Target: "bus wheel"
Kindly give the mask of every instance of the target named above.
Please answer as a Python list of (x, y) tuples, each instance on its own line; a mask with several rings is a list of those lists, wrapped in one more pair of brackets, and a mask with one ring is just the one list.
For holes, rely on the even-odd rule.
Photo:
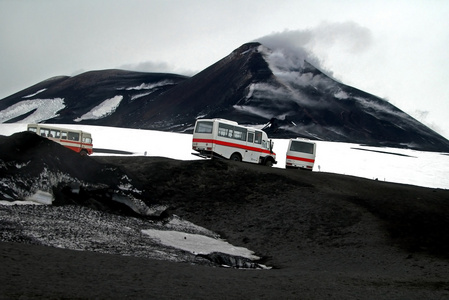
[(233, 153), (230, 158), (230, 160), (235, 161), (236, 161), (240, 162), (241, 160), (241, 158), (239, 154), (235, 153)]
[(269, 159), (265, 162), (265, 164), (266, 166), (271, 167), (273, 166), (273, 161)]
[(87, 156), (88, 154), (88, 152), (87, 151), (83, 149), (83, 150), (80, 151), (80, 155), (83, 156)]

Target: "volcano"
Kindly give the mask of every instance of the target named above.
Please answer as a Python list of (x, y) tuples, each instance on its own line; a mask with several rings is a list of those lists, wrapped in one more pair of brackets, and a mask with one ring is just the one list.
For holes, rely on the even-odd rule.
[(49, 79), (23, 90), (0, 101), (0, 122), (6, 123), (17, 122), (32, 123), (37, 122), (67, 124), (83, 124), (148, 129), (191, 133), (196, 120), (200, 118), (223, 118), (233, 120), (243, 125), (263, 127), (271, 138), (286, 138), (301, 137), (317, 140), (357, 143), (378, 146), (401, 147), (427, 151), (449, 152), (449, 141), (440, 135), (385, 100), (337, 81), (305, 60), (278, 50), (272, 50), (256, 42), (242, 45), (227, 56), (192, 77), (162, 73), (147, 73), (118, 70), (91, 71), (72, 77), (62, 76)]

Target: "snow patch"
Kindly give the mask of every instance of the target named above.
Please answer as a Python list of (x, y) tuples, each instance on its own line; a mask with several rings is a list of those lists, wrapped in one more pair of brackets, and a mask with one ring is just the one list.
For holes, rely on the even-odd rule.
[(349, 95), (345, 92), (341, 90), (336, 93), (334, 95), (335, 98), (345, 100), (343, 99), (348, 99), (349, 97)]
[[(33, 198), (38, 191), (49, 191), (60, 182), (68, 182), (79, 183), (79, 180), (59, 171), (50, 171), (45, 166), (41, 173), (36, 176), (31, 177), (25, 176), (21, 176), (20, 172), (13, 176), (0, 178), (0, 186), (7, 186), (12, 192), (12, 194), (0, 194), (0, 199), (22, 200), (30, 197)], [(0, 167), (18, 167), (10, 164), (7, 165), (3, 163)], [(30, 187), (29, 189), (23, 187)], [(39, 198), (39, 195), (35, 196)]]
[(103, 118), (108, 116), (115, 112), (115, 111), (118, 107), (123, 99), (123, 96), (119, 95), (112, 98), (106, 100), (101, 103), (95, 107), (90, 111), (86, 113), (80, 117), (75, 119), (74, 122), (79, 122), (83, 120), (94, 119), (94, 120)]
[(12, 206), (13, 205), (41, 205), (43, 204), (33, 201), (10, 201), (0, 200), (0, 205)]
[(39, 190), (32, 195), (26, 198), (25, 200), (28, 201), (36, 202), (40, 204), (51, 205), (54, 199), (53, 195), (51, 193)]
[(195, 118), (196, 120), (204, 118), (208, 115), (206, 114), (201, 114), (199, 115)]
[(239, 256), (258, 261), (259, 257), (255, 256), (253, 251), (242, 247), (236, 247), (221, 239), (217, 239), (198, 234), (194, 234), (176, 231), (151, 229), (142, 230), (142, 233), (147, 234), (150, 238), (159, 242), (164, 245), (187, 251), (196, 255), (199, 254), (210, 254), (214, 252), (220, 252), (235, 256)]
[(46, 90), (48, 88), (43, 88), (45, 89), (42, 89), (32, 94), (25, 96), (21, 97), (24, 98), (29, 98), (33, 97), (38, 94)]
[[(125, 88), (125, 90), (148, 90), (164, 86), (174, 84), (173, 81), (167, 80), (165, 80), (160, 82), (154, 83), (142, 83), (142, 84), (138, 86)], [(122, 87), (121, 89), (123, 89)]]
[(126, 196), (117, 194), (113, 194), (112, 196), (112, 200), (126, 205), (132, 209), (135, 212), (143, 216), (154, 216), (158, 217), (169, 207), (162, 205), (156, 205), (148, 206), (141, 200), (130, 196)]
[(62, 98), (56, 98), (52, 99), (39, 99), (27, 100), (21, 101), (1, 111), (0, 112), (0, 124), (10, 120), (21, 116), (34, 110), (35, 110), (32, 114), (22, 120), (21, 122), (26, 123), (38, 123), (58, 116), (57, 112), (64, 108), (65, 108), (64, 99)]
[(143, 93), (131, 96), (131, 101), (133, 101), (137, 99), (151, 94), (153, 92), (145, 92), (147, 93)]

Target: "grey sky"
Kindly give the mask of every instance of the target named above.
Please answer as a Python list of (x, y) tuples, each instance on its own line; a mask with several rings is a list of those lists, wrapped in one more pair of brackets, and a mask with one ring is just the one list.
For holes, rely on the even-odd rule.
[(207, 0), (78, 0), (0, 0), (0, 99), (38, 82), (57, 75), (73, 75), (92, 70), (115, 68), (154, 72), (169, 72), (191, 75), (216, 62), (244, 43), (256, 40), (307, 50), (321, 66), (342, 82), (384, 98), (448, 138), (449, 134), (449, 17), (449, 0), (406, 1), (376, 0), (372, 1), (326, 0), (278, 0), (274, 1), (244, 0), (211, 1)]

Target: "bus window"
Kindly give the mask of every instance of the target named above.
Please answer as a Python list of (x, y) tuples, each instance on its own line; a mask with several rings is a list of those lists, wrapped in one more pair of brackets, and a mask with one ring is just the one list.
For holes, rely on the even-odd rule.
[(65, 131), (61, 132), (61, 139), (65, 139), (66, 141), (67, 137), (67, 132), (63, 132)]
[(36, 133), (37, 131), (37, 127), (28, 127), (28, 131), (30, 131)]
[(88, 137), (83, 137), (83, 143), (88, 143), (88, 144), (92, 143), (92, 139)]
[(210, 122), (207, 121), (203, 122), (198, 122), (197, 127), (196, 125), (195, 132), (198, 133), (212, 133), (213, 126), (213, 122)]
[(223, 137), (227, 137), (232, 138), (233, 134), (233, 130), (234, 126), (226, 124), (219, 123), (218, 135)]
[(50, 130), (50, 136), (48, 137), (58, 138), (59, 140), (60, 136), (60, 131), (58, 130), (52, 130), (54, 129)]
[(249, 142), (253, 143), (254, 139), (254, 133), (250, 132), (252, 133), (248, 132), (248, 142)]
[(44, 137), (49, 137), (50, 135), (50, 130), (46, 128), (40, 128), (40, 135)]
[(72, 132), (68, 132), (68, 140), (79, 141), (79, 133)]
[(244, 128), (234, 127), (234, 131), (233, 138), (239, 140), (246, 141), (247, 129)]
[(312, 143), (308, 143), (297, 141), (292, 141), (290, 149), (290, 151), (300, 152), (305, 153), (313, 154), (314, 152), (314, 146)]
[(257, 132), (256, 130), (255, 135), (255, 143), (260, 144), (261, 144), (262, 140), (262, 132)]
[(267, 143), (264, 139), (262, 142), (262, 147), (265, 149), (269, 149), (267, 145)]

